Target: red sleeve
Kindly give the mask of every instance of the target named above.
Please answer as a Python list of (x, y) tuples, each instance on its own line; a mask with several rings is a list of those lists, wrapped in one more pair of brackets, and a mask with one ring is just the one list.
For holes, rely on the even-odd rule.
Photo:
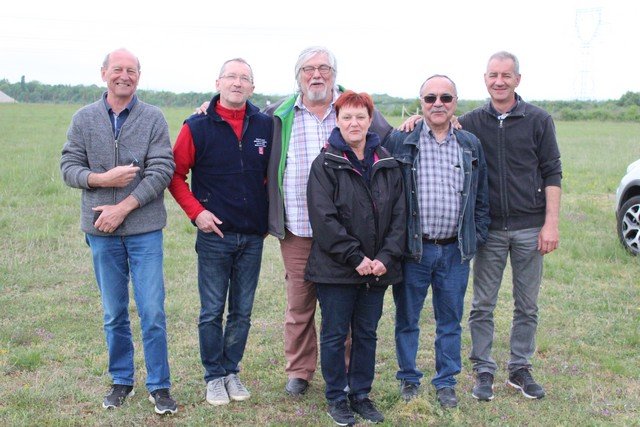
[(193, 220), (205, 209), (192, 193), (189, 186), (186, 181), (188, 174), (195, 162), (195, 149), (189, 126), (185, 124), (181, 129), (173, 149), (174, 158), (176, 165), (173, 177), (168, 187), (169, 191), (190, 219)]

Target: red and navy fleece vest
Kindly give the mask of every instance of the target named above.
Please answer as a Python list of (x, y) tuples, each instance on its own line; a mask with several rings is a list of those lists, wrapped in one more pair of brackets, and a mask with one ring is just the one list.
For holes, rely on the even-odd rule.
[(220, 95), (216, 95), (212, 100), (206, 115), (195, 115), (185, 121), (191, 132), (195, 149), (195, 161), (191, 171), (191, 191), (203, 206), (217, 216), (223, 223), (218, 227), (223, 231), (247, 234), (267, 234), (268, 205), (266, 187), (267, 166), (271, 149), (272, 131), (272, 119), (259, 111), (257, 107), (248, 102), (243, 125), (242, 138), (238, 139), (231, 126), (215, 112), (215, 107)]

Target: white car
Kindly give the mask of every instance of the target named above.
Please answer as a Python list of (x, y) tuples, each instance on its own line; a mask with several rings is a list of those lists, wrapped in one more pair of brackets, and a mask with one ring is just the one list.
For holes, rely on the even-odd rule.
[(622, 179), (616, 193), (616, 206), (617, 226), (618, 236), (625, 249), (633, 255), (638, 255), (640, 252), (640, 158), (627, 167), (626, 174)]

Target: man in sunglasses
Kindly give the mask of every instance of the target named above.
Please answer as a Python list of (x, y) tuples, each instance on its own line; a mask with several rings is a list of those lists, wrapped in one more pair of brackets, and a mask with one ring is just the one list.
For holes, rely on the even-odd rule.
[(515, 91), (520, 82), (519, 63), (515, 55), (507, 52), (498, 52), (490, 57), (484, 77), (486, 86), (491, 98), (488, 103), (459, 118), (462, 127), (478, 136), (487, 154), (491, 222), (487, 242), (478, 252), (474, 262), (473, 299), (469, 321), (472, 343), (470, 358), (477, 377), (472, 396), (485, 402), (494, 399), (493, 382), (497, 364), (491, 355), (494, 332), (493, 311), (496, 305), (506, 261), (509, 256), (512, 270), (514, 310), (511, 331), (508, 385), (520, 391), (526, 398), (538, 399), (546, 395), (543, 387), (536, 383), (530, 372), (532, 366), (530, 360), (535, 351), (535, 338), (538, 321), (538, 300), (543, 268), (543, 256), (555, 250), (559, 242), (559, 221), (562, 169), (553, 119), (547, 112), (524, 101)]
[(108, 89), (100, 100), (84, 107), (74, 114), (63, 149), (60, 166), (65, 184), (82, 190), (81, 227), (92, 253), (95, 273), (104, 311), (104, 328), (109, 356), (108, 367), (113, 384), (102, 405), (106, 410), (120, 407), (127, 397), (134, 395), (134, 350), (129, 315), (129, 280), (133, 282), (134, 296), (141, 327), (149, 397), (158, 414), (174, 414), (178, 406), (169, 393), (170, 382), (164, 302), (165, 296), (163, 272), (163, 229), (166, 224), (166, 212), (163, 200), (164, 191), (171, 179), (175, 167), (167, 122), (158, 108), (137, 100), (136, 91), (140, 75), (139, 59), (124, 48), (107, 54), (100, 70)]
[(420, 316), (428, 290), (431, 285), (433, 307), (436, 324), (435, 353), (436, 372), (431, 382), (435, 388), (438, 401), (443, 408), (457, 407), (457, 397), (455, 392), (456, 376), (461, 370), (461, 324), (464, 299), (470, 270), (469, 264), (478, 247), (484, 243), (488, 232), (489, 219), (487, 168), (480, 140), (470, 133), (456, 128), (450, 123), (458, 103), (455, 83), (445, 75), (435, 75), (428, 78), (420, 88), (420, 100), (423, 118), (411, 132), (393, 131), (386, 146), (401, 164), (406, 194), (407, 214), (407, 253), (403, 267), (404, 281), (393, 289), (396, 312), (395, 340), (399, 369), (396, 376), (400, 383), (401, 397), (407, 401), (417, 397), (423, 373), (416, 366), (420, 327)]

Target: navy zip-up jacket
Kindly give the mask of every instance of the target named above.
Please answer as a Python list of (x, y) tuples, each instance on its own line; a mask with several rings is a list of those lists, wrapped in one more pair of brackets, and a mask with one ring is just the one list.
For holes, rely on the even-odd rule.
[(272, 119), (259, 111), (255, 105), (247, 102), (241, 141), (238, 140), (230, 124), (223, 120), (215, 110), (220, 95), (216, 95), (211, 101), (206, 115), (194, 115), (185, 121), (191, 132), (195, 149), (195, 159), (191, 172), (191, 191), (200, 203), (208, 210), (214, 213), (222, 222), (219, 226), (220, 230), (245, 234), (257, 234), (262, 235), (267, 233), (268, 205), (266, 187), (267, 166), (271, 148), (272, 128)]

